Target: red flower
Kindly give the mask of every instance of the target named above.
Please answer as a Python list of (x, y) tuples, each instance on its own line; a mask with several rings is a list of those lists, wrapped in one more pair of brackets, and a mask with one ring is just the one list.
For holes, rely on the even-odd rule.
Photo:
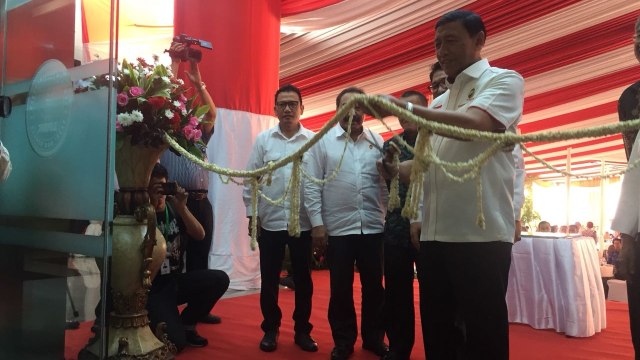
[(181, 120), (180, 116), (176, 111), (175, 113), (174, 111), (173, 116), (170, 120), (170, 124), (172, 128), (175, 132), (178, 132), (180, 129), (180, 124)]
[(150, 105), (151, 105), (153, 109), (161, 109), (165, 105), (167, 100), (166, 99), (165, 97), (155, 96), (151, 97), (150, 96), (147, 100)]

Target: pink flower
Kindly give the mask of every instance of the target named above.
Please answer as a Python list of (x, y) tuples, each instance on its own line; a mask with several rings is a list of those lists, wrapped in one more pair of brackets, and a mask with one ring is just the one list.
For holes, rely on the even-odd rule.
[(189, 120), (189, 125), (195, 128), (196, 127), (199, 125), (199, 121), (197, 117), (193, 116), (191, 116)]
[(187, 140), (192, 140), (195, 135), (194, 133), (196, 130), (191, 126), (187, 125), (182, 130), (184, 135)]
[(134, 97), (137, 97), (143, 94), (144, 92), (145, 91), (141, 88), (136, 86), (132, 87), (129, 90), (130, 95)]
[(117, 102), (119, 106), (125, 106), (128, 102), (129, 99), (126, 93), (124, 92), (122, 92), (117, 95)]
[(196, 142), (200, 140), (202, 135), (202, 131), (198, 129), (195, 129), (193, 133), (193, 138), (192, 140)]
[(180, 94), (179, 99), (178, 97), (178, 101), (183, 102), (181, 103), (186, 103), (187, 99), (183, 94)]
[(124, 131), (124, 130), (119, 120), (116, 119), (116, 131), (120, 132)]

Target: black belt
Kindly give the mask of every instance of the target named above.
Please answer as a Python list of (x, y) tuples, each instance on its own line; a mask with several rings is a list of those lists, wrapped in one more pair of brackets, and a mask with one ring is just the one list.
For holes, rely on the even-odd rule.
[(200, 194), (207, 194), (208, 192), (208, 190), (204, 189), (185, 189), (185, 191), (189, 193)]

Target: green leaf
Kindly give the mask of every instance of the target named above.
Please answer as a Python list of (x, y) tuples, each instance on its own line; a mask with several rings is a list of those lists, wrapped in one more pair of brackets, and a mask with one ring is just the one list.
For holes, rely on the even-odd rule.
[(199, 117), (209, 112), (210, 106), (208, 105), (203, 105), (199, 107), (198, 108), (195, 112), (194, 116)]

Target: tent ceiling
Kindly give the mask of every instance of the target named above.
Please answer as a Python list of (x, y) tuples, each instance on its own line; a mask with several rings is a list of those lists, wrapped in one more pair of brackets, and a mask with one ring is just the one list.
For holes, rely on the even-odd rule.
[[(574, 129), (617, 122), (617, 99), (625, 87), (639, 79), (640, 67), (633, 54), (632, 36), (635, 20), (640, 14), (640, 1), (618, 0), (496, 0), (341, 0), (283, 0), (286, 16), (282, 19), (280, 79), (282, 83), (290, 82), (302, 88), (305, 104), (304, 125), (317, 130), (335, 111), (335, 95), (346, 86), (360, 86), (370, 93), (386, 93), (397, 94), (407, 89), (416, 89), (427, 93), (429, 67), (435, 60), (433, 42), (434, 24), (441, 15), (452, 9), (463, 7), (479, 12), (485, 20), (488, 31), (487, 44), (482, 54), (495, 65), (516, 70), (524, 76), (526, 85), (524, 114), (520, 128), (523, 133), (564, 129)], [(163, 44), (154, 53), (161, 52), (172, 33), (173, 0), (121, 0), (120, 31), (121, 44), (131, 44), (137, 52), (151, 53), (145, 46), (154, 42), (141, 39), (155, 38)], [(591, 164), (592, 171), (600, 172), (600, 160), (616, 165), (626, 163), (621, 136), (609, 136), (604, 138), (525, 144), (533, 151), (554, 164), (565, 166), (567, 150), (570, 146), (573, 164)], [(105, 11), (107, 0), (83, 0), (87, 18), (92, 20), (92, 11)], [(88, 22), (89, 41), (95, 43), (109, 39), (97, 33), (100, 25)], [(529, 174), (542, 172), (540, 163), (527, 156), (525, 160)], [(386, 129), (374, 119), (365, 125), (387, 137)], [(398, 121), (390, 121), (392, 129), (400, 129)]]
[[(488, 31), (488, 39), (483, 54), (496, 66), (514, 69), (524, 75), (526, 84), (524, 116), (520, 126), (523, 133), (564, 129), (574, 129), (617, 122), (617, 100), (624, 88), (639, 79), (640, 68), (633, 54), (632, 36), (636, 19), (640, 14), (640, 2), (624, 0), (601, 1), (597, 0), (573, 1), (558, 0), (486, 1), (447, 0), (443, 1), (391, 1), (392, 5), (387, 11), (357, 18), (341, 25), (300, 33), (283, 33), (281, 37), (281, 82), (291, 82), (302, 88), (305, 104), (304, 124), (313, 129), (319, 128), (335, 111), (335, 95), (343, 88), (354, 85), (362, 87), (369, 93), (398, 93), (411, 88), (427, 93), (429, 67), (435, 60), (433, 37), (435, 21), (445, 12), (460, 7), (475, 10), (484, 17)], [(607, 169), (614, 170), (626, 162), (621, 137), (617, 135), (598, 139), (573, 140), (555, 143), (538, 143), (526, 144), (533, 152), (538, 153), (555, 165), (565, 166), (567, 149), (572, 148), (572, 162), (589, 166), (588, 175), (600, 173), (600, 160), (608, 162)], [(528, 173), (550, 177), (533, 158), (525, 156)], [(387, 131), (374, 119), (365, 124), (380, 133)], [(315, 11), (316, 17), (328, 11), (329, 7)], [(392, 128), (399, 129), (399, 124), (393, 121)]]

